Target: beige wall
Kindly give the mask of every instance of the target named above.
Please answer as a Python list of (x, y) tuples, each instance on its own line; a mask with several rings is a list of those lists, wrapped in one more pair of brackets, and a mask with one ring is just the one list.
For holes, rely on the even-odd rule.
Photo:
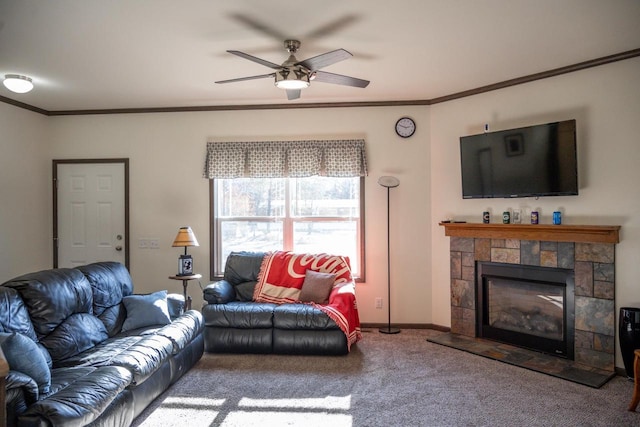
[[(364, 137), (367, 142), (369, 174), (365, 181), (367, 280), (356, 288), (362, 322), (386, 322), (386, 190), (375, 183), (379, 175), (396, 174), (402, 184), (391, 192), (392, 314), (393, 322), (450, 325), (448, 240), (436, 222), (450, 216), (476, 222), (487, 206), (496, 214), (509, 207), (540, 207), (543, 222), (550, 222), (550, 214), (557, 206), (565, 209), (565, 223), (622, 224), (622, 241), (617, 248), (616, 306), (640, 306), (638, 259), (640, 252), (640, 177), (640, 59), (634, 59), (428, 107), (349, 108), (47, 117), (0, 103), (0, 136), (2, 184), (0, 280), (6, 280), (18, 274), (51, 266), (51, 159), (130, 157), (131, 187), (131, 270), (138, 293), (164, 289), (180, 292), (181, 285), (166, 278), (175, 272), (179, 250), (170, 246), (179, 226), (191, 224), (202, 246), (191, 249), (197, 270), (209, 276), (208, 182), (201, 177), (207, 139), (256, 139), (314, 137)], [(503, 200), (461, 200), (458, 136), (480, 132), (485, 122), (495, 130), (571, 118), (577, 118), (581, 190), (579, 197)], [(393, 124), (404, 114), (416, 118), (418, 129), (414, 137), (404, 141), (394, 135)], [(139, 238), (159, 238), (160, 250), (137, 249)], [(189, 291), (199, 307), (202, 294), (193, 282)], [(375, 297), (385, 299), (385, 309), (374, 309)], [(26, 240), (20, 231), (27, 230)]]
[[(208, 279), (209, 229), (208, 182), (202, 176), (207, 138), (221, 140), (319, 137), (323, 138), (362, 137), (366, 139), (369, 175), (365, 180), (366, 282), (358, 285), (357, 292), (361, 319), (366, 322), (385, 322), (387, 318), (386, 227), (386, 190), (377, 184), (378, 177), (385, 174), (397, 175), (402, 184), (392, 192), (392, 313), (394, 321), (406, 323), (430, 323), (429, 211), (429, 128), (428, 107), (406, 107), (402, 108), (353, 108), (251, 111), (80, 116), (51, 118), (49, 129), (53, 143), (52, 157), (59, 158), (128, 157), (130, 162), (131, 271), (138, 293), (162, 289), (181, 291), (181, 283), (168, 280), (168, 276), (176, 273), (179, 249), (170, 247), (180, 225), (191, 225), (201, 246), (188, 250), (194, 257), (195, 269)], [(404, 114), (416, 118), (418, 130), (412, 138), (404, 141), (394, 134), (395, 121)], [(160, 250), (137, 249), (139, 238), (159, 238)], [(189, 292), (198, 308), (202, 300), (197, 284), (192, 281)], [(375, 297), (382, 297), (385, 302), (382, 310), (374, 308)]]
[(51, 221), (49, 213), (51, 202), (51, 169), (50, 140), (47, 135), (48, 118), (39, 114), (5, 104), (0, 102), (0, 282), (25, 273), (51, 267), (52, 258)]
[[(640, 307), (639, 265), (640, 247), (640, 155), (640, 59), (633, 59), (437, 105), (431, 106), (431, 161), (432, 253), (431, 287), (433, 304), (432, 321), (437, 324), (449, 324), (450, 315), (448, 239), (436, 222), (449, 216), (468, 221), (479, 222), (483, 211), (488, 208), (493, 211), (494, 219), (505, 209), (521, 207), (540, 208), (542, 222), (551, 224), (551, 214), (558, 206), (564, 210), (563, 224), (580, 224), (621, 225), (621, 242), (616, 249), (616, 308), (627, 306)], [(484, 123), (489, 124), (492, 131), (572, 118), (577, 119), (579, 178), (580, 196), (515, 199), (498, 199), (462, 200), (459, 155), (459, 136), (482, 132)], [(618, 367), (622, 363), (618, 355)]]

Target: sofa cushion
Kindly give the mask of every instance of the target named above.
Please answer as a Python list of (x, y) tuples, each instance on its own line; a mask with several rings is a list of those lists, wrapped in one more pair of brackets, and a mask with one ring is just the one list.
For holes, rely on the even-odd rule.
[(99, 417), (111, 403), (131, 382), (132, 378), (131, 373), (124, 368), (115, 366), (94, 368), (90, 367), (83, 367), (54, 370), (52, 376), (51, 394), (35, 403), (19, 416), (19, 420), (25, 425), (44, 425), (42, 419), (46, 420), (47, 425), (57, 425), (80, 426), (88, 425)]
[(83, 352), (108, 338), (108, 335), (104, 325), (98, 318), (90, 314), (84, 313), (79, 313), (71, 316), (47, 336), (43, 338), (41, 342), (48, 350), (54, 363), (58, 361), (63, 360)]
[(105, 325), (109, 336), (113, 336), (120, 331), (126, 316), (126, 311), (122, 303), (123, 297), (133, 294), (133, 285), (132, 280), (127, 269), (123, 264), (115, 262), (100, 262), (78, 267), (91, 285), (93, 296), (93, 312)]
[(319, 304), (327, 304), (328, 302), (330, 293), (336, 279), (336, 275), (332, 273), (326, 273), (313, 271), (308, 269), (305, 274), (305, 278), (300, 293), (299, 300), (303, 302), (313, 302)]
[(231, 252), (227, 259), (225, 266), (224, 277), (235, 289), (238, 301), (252, 301), (254, 290), (260, 269), (265, 253), (263, 252), (244, 252)]
[(172, 320), (179, 317), (184, 313), (185, 309), (185, 299), (183, 295), (175, 293), (171, 293), (167, 295), (167, 300), (168, 312)]
[(279, 305), (274, 309), (273, 318), (273, 327), (279, 329), (302, 330), (308, 329), (311, 330), (322, 330), (339, 329), (339, 326), (325, 312), (314, 306), (306, 304), (293, 303)]
[(32, 378), (37, 383), (40, 394), (45, 394), (49, 393), (51, 382), (51, 375), (47, 361), (40, 347), (31, 339), (21, 334), (13, 332), (9, 334), (5, 333), (0, 333), (0, 345), (11, 370), (22, 372)]
[(133, 375), (133, 383), (137, 385), (143, 382), (162, 366), (163, 363), (167, 362), (172, 353), (173, 347), (171, 340), (165, 337), (157, 335), (145, 336), (134, 344), (112, 357), (109, 362), (110, 365), (126, 367)]
[(3, 285), (16, 289), (20, 294), (28, 310), (34, 329), (39, 340), (48, 335), (69, 317), (78, 313), (92, 313), (92, 291), (89, 283), (80, 270), (67, 268), (42, 271), (28, 274), (11, 280)]
[(168, 338), (173, 343), (173, 349), (172, 353), (176, 354), (186, 347), (190, 342), (194, 340), (196, 336), (202, 332), (204, 326), (201, 314), (196, 311), (190, 310), (169, 324), (155, 331), (155, 334)]
[(126, 331), (154, 325), (165, 325), (170, 323), (171, 319), (169, 315), (167, 301), (167, 291), (163, 290), (151, 294), (141, 295), (131, 295), (123, 298), (123, 302), (126, 309), (126, 318), (122, 327), (122, 331)]
[(210, 304), (224, 304), (236, 300), (236, 295), (235, 288), (227, 280), (221, 280), (210, 284), (205, 287), (203, 291), (203, 298)]
[(237, 328), (242, 329), (252, 329), (273, 328), (273, 312), (276, 307), (276, 304), (266, 303), (242, 302), (233, 302), (226, 304), (210, 304), (203, 307), (202, 312), (207, 326)]
[(93, 316), (93, 299), (91, 285), (80, 270), (63, 268), (31, 273), (11, 280), (3, 285), (18, 291), (28, 311), (37, 339), (48, 351), (54, 362), (74, 355), (81, 352), (108, 337), (104, 325), (99, 319)]
[(33, 326), (29, 317), (29, 313), (18, 291), (10, 287), (4, 286), (0, 286), (0, 332), (17, 332), (25, 335), (35, 341), (38, 341)]

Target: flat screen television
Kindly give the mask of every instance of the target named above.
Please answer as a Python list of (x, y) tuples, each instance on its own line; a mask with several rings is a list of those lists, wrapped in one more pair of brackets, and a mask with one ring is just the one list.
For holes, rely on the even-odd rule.
[(481, 198), (504, 198), (578, 195), (577, 153), (576, 144), (576, 120), (569, 120), (520, 128), (460, 137), (461, 168), (462, 176), (462, 195), (464, 199)]

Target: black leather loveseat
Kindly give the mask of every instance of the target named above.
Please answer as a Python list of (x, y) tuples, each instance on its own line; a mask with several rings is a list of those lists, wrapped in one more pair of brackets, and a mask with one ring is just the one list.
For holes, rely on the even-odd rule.
[[(182, 312), (179, 305), (167, 303), (166, 290), (148, 295), (134, 295), (131, 278), (126, 268), (120, 263), (104, 262), (71, 269), (53, 269), (25, 275), (11, 280), (0, 286), (0, 341), (10, 369), (5, 381), (6, 395), (7, 426), (128, 426), (145, 407), (195, 364), (203, 355), (202, 318), (198, 311)], [(9, 361), (8, 353), (16, 353)]]
[[(204, 290), (203, 297), (208, 304), (204, 305), (202, 311), (205, 323), (204, 333), (205, 351), (213, 353), (269, 353), (292, 354), (343, 355), (349, 352), (350, 344), (345, 334), (334, 320), (316, 305), (297, 303), (278, 304), (267, 302), (254, 302), (254, 292), (265, 254), (260, 252), (232, 252), (227, 258), (223, 280), (209, 284)], [(353, 340), (359, 339), (359, 323), (356, 310), (357, 331), (358, 337)], [(343, 289), (344, 295), (353, 291), (353, 287)]]

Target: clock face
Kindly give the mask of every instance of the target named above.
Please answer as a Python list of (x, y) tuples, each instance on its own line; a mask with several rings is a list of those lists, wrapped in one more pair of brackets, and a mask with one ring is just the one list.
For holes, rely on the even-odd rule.
[(412, 119), (407, 117), (403, 117), (398, 120), (395, 127), (396, 133), (403, 138), (407, 138), (411, 136), (415, 133), (416, 129), (416, 124)]

